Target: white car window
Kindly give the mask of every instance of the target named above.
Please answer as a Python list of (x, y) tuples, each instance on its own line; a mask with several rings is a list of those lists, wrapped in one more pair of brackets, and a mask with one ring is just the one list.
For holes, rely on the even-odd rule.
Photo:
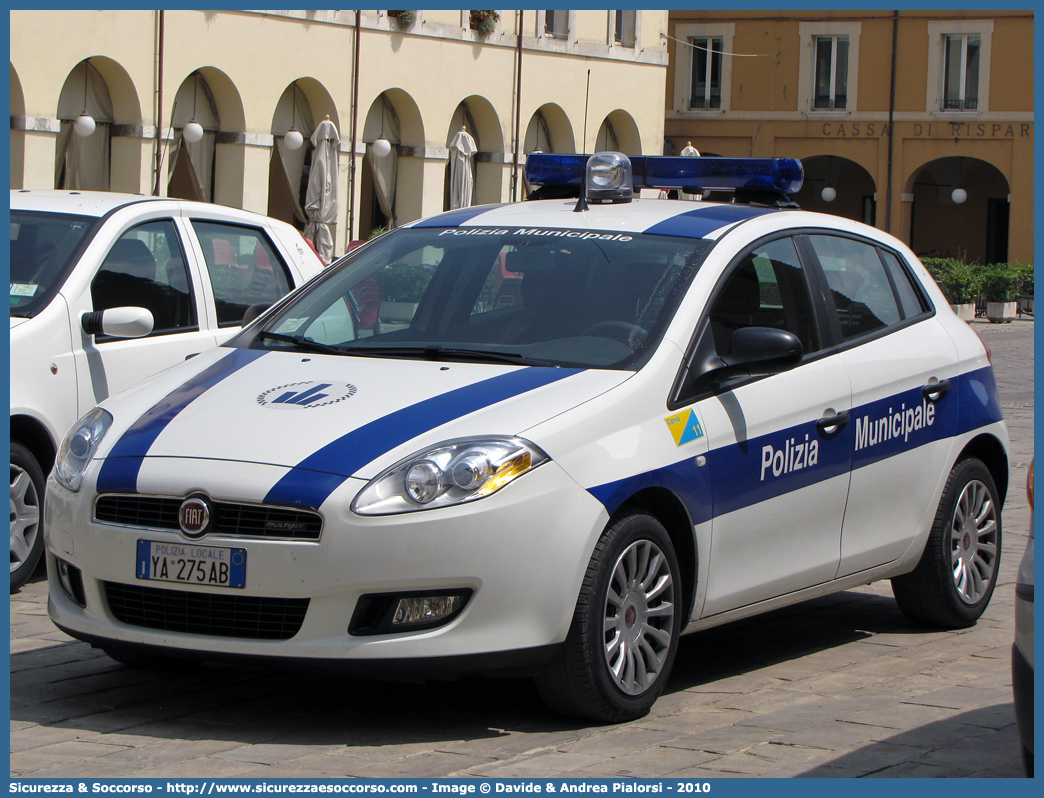
[[(91, 286), (92, 303), (95, 311), (116, 307), (144, 307), (152, 313), (154, 320), (153, 337), (198, 329), (196, 310), (184, 257), (173, 223), (169, 220), (157, 220), (133, 228), (122, 235), (112, 246)], [(107, 338), (98, 336), (99, 344)]]
[(288, 292), (292, 286), (285, 265), (261, 230), (212, 221), (192, 220), (192, 225), (199, 239), (207, 265), (216, 303), (219, 327), (239, 326), (247, 309), (253, 304), (272, 304)]

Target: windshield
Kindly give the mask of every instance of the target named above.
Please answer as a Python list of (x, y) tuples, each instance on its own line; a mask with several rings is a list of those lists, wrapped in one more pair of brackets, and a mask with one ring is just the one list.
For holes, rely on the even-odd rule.
[(603, 232), (535, 229), (415, 228), (392, 231), (336, 264), (324, 277), (250, 335), (251, 346), (273, 349), (297, 349), (355, 356), (396, 357), (605, 368), (637, 368), (640, 358), (655, 345), (711, 243), (701, 240)]
[(98, 218), (65, 214), (12, 210), (10, 214), (10, 315), (15, 316), (31, 316), (43, 309), (59, 289), (99, 221)]

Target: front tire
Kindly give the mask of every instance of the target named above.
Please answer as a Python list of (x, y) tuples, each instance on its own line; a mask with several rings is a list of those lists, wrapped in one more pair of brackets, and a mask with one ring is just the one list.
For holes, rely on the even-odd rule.
[(682, 587), (679, 581), (680, 571), (674, 548), (663, 526), (650, 515), (636, 514), (624, 517), (609, 528), (597, 543), (583, 581), (570, 630), (559, 654), (546, 671), (536, 676), (538, 691), (549, 706), (563, 714), (607, 722), (620, 722), (644, 717), (663, 690), (675, 657), (682, 625)]
[(991, 598), (999, 572), (1002, 531), (1000, 497), (991, 474), (981, 460), (969, 458), (957, 463), (950, 472), (928, 540), (920, 561), (913, 572), (891, 579), (893, 592), (902, 612), (914, 622), (949, 628), (963, 628), (973, 625), (983, 613)]
[(11, 593), (19, 589), (34, 573), (43, 552), (43, 507), (45, 484), (43, 472), (35, 457), (22, 445), (12, 440), (10, 447), (10, 567)]

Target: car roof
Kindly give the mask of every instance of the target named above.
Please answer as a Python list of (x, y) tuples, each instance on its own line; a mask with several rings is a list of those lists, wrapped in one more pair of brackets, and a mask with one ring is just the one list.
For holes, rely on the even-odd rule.
[(102, 217), (116, 210), (137, 203), (171, 203), (188, 211), (193, 209), (215, 211), (238, 218), (259, 220), (265, 217), (255, 213), (231, 207), (166, 197), (159, 197), (119, 192), (63, 190), (11, 189), (10, 194), (10, 209), (71, 214), (94, 217)]
[[(742, 222), (766, 215), (793, 213), (792, 209), (742, 204), (654, 199), (637, 199), (629, 203), (591, 205), (581, 213), (574, 213), (576, 199), (565, 200), (542, 200), (498, 205), (474, 206), (432, 216), (404, 226), (413, 227), (460, 228), (463, 235), (470, 228), (497, 228), (526, 229), (534, 235), (540, 235), (539, 228), (559, 230), (596, 231), (618, 234), (650, 234), (700, 238), (717, 238), (726, 230)], [(825, 216), (824, 222), (835, 217)]]

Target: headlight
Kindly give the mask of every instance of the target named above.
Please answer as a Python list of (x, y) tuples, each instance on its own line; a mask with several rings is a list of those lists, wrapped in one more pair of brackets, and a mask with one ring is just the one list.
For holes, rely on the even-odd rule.
[(113, 420), (111, 414), (100, 408), (95, 408), (78, 422), (65, 437), (59, 449), (53, 473), (57, 482), (73, 492), (79, 491), (85, 471)]
[(448, 442), (400, 461), (367, 484), (352, 503), (352, 510), (359, 515), (384, 515), (438, 508), (475, 500), (492, 494), (519, 476), (547, 461), (549, 457), (536, 446), (519, 437), (466, 439)]

